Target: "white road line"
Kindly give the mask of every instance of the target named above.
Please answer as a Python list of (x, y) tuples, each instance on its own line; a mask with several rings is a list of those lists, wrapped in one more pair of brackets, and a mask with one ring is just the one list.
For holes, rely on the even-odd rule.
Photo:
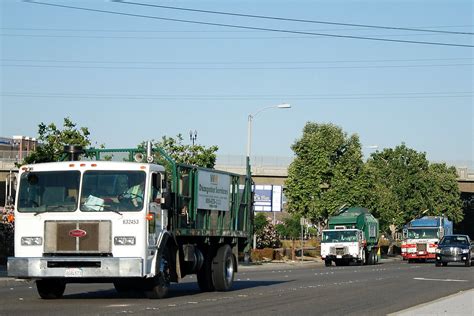
[(131, 305), (129, 304), (115, 304), (106, 306), (107, 307), (127, 307)]
[(415, 280), (431, 281), (435, 281), (450, 282), (468, 282), (468, 280), (449, 279), (438, 279), (422, 278), (412, 278)]

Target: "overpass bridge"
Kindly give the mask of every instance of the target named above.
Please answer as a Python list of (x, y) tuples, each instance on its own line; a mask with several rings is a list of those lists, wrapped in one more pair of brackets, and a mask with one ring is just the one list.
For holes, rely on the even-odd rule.
[[(258, 157), (252, 157), (251, 162), (252, 174), (256, 184), (260, 184), (283, 185), (288, 175), (288, 167), (292, 161), (291, 157), (256, 156)], [(239, 174), (245, 174), (246, 170), (245, 164), (246, 158), (245, 156), (218, 156), (215, 168), (221, 170), (232, 172)], [(456, 167), (458, 176), (457, 179), (459, 188), (462, 193), (474, 193), (474, 170), (470, 170), (466, 167)]]

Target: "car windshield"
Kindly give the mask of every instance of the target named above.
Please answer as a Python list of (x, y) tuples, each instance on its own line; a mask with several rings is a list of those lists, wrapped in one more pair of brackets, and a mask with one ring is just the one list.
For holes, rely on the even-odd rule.
[(81, 211), (88, 211), (92, 212), (103, 211), (110, 211), (119, 213), (125, 211), (138, 211), (143, 209), (144, 202), (145, 172), (141, 171), (115, 171), (86, 171), (83, 176), (83, 180), (81, 198), (81, 203), (80, 207)]
[(467, 237), (463, 236), (446, 236), (441, 240), (442, 241), (438, 244), (443, 245), (460, 244), (465, 245), (469, 245), (469, 241), (468, 241)]
[(353, 230), (338, 230), (336, 231), (324, 231), (322, 237), (322, 241), (323, 243), (328, 242), (357, 242), (358, 240), (357, 235), (357, 231)]
[(78, 197), (80, 178), (80, 171), (45, 171), (43, 172), (25, 172), (21, 174), (18, 201), (18, 212), (33, 212), (37, 213), (50, 212), (71, 212), (76, 210)]
[(408, 229), (408, 233), (407, 237), (410, 239), (417, 239), (438, 238), (437, 229), (423, 229), (419, 228), (421, 229)]

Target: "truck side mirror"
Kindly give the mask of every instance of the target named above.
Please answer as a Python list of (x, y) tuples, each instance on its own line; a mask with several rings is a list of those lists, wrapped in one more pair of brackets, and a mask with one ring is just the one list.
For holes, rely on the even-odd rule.
[(408, 236), (408, 230), (407, 229), (403, 229), (403, 237), (405, 240)]

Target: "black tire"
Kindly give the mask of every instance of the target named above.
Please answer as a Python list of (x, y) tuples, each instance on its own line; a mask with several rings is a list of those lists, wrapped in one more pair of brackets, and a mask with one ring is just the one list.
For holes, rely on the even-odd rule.
[(366, 263), (366, 252), (364, 249), (362, 252), (362, 257), (360, 261), (357, 263), (360, 265), (365, 265)]
[(325, 262), (325, 266), (328, 267), (332, 265), (332, 261), (331, 260), (327, 260), (326, 258)]
[(441, 262), (436, 261), (435, 264), (436, 267), (441, 267)]
[(408, 262), (409, 264), (414, 263), (414, 259), (408, 259)]
[(228, 245), (223, 245), (218, 249), (217, 253), (212, 262), (212, 278), (215, 290), (220, 291), (228, 291), (232, 286), (234, 278), (234, 257), (232, 253), (231, 247)]
[(373, 250), (373, 265), (377, 265), (378, 260), (377, 251)]
[(446, 262), (444, 262), (442, 263), (443, 267), (445, 267), (449, 264)]
[(65, 283), (59, 280), (55, 279), (41, 279), (43, 280), (38, 280), (36, 281), (36, 285), (39, 296), (43, 299), (57, 299), (62, 297), (64, 293), (66, 285)]
[(468, 267), (472, 266), (471, 265), (471, 258), (467, 258), (466, 263), (465, 261), (465, 266)]
[(209, 251), (205, 252), (203, 252), (204, 257), (204, 261), (202, 267), (198, 270), (197, 275), (198, 286), (202, 292), (210, 292), (215, 290), (214, 284), (212, 278), (212, 260)]
[(146, 294), (149, 299), (160, 299), (164, 298), (168, 295), (169, 289), (170, 284), (169, 279), (163, 272), (159, 272), (153, 279), (153, 283), (150, 288), (146, 291)]
[(366, 253), (367, 266), (368, 265), (373, 265), (374, 263), (374, 259), (373, 252), (371, 249), (370, 253), (368, 250)]

